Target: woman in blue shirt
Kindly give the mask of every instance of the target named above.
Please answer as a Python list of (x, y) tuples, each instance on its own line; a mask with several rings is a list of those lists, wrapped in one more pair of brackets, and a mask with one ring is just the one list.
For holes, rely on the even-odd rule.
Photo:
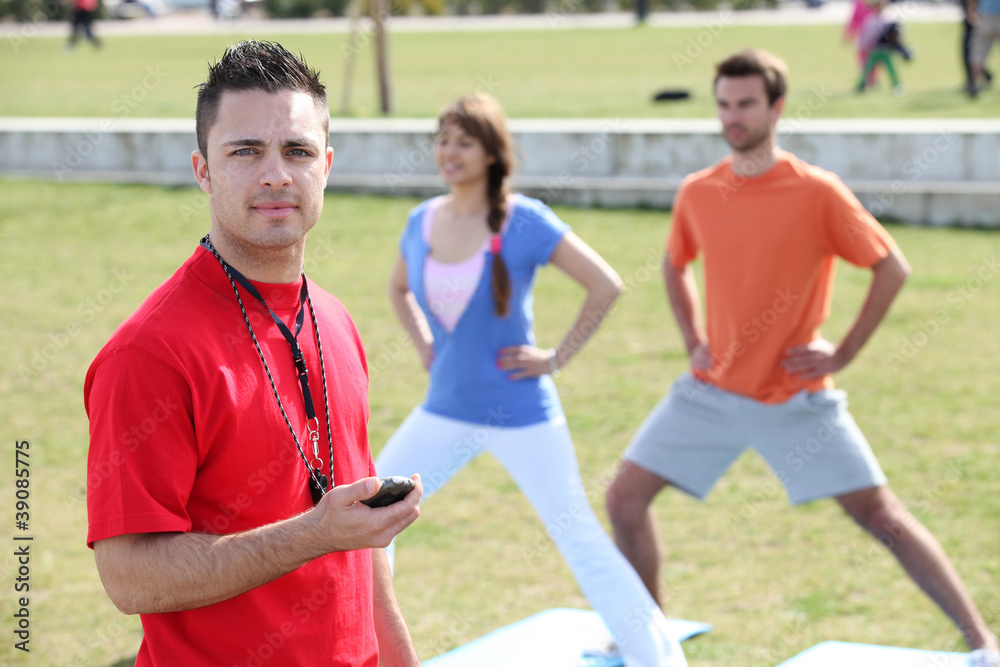
[[(375, 461), (379, 475), (422, 475), (425, 500), (482, 451), (489, 451), (500, 461), (535, 508), (592, 606), (603, 616), (628, 667), (686, 667), (680, 644), (668, 635), (666, 619), (630, 565), (617, 550), (592, 511), (582, 484), (571, 439), (552, 378), (590, 338), (624, 287), (617, 273), (542, 202), (508, 192), (507, 180), (513, 169), (512, 145), (502, 110), (491, 97), (479, 95), (462, 99), (441, 113), (434, 157), (450, 194), (423, 202), (411, 212), (400, 242), (400, 255), (392, 272), (390, 295), (396, 314), (414, 343), (431, 378), (426, 400), (401, 425)], [(538, 347), (533, 330), (532, 291), (538, 267), (551, 262), (588, 292), (575, 322), (555, 348)]]

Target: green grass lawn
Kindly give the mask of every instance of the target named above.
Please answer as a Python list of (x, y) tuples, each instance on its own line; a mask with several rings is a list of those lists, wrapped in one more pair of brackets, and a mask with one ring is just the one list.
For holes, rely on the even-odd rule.
[[(102, 185), (65, 185), (0, 181), (0, 341), (0, 413), (8, 475), (12, 475), (15, 440), (31, 442), (31, 655), (22, 656), (12, 648), (13, 578), (13, 476), (0, 500), (7, 545), (0, 560), (4, 588), (0, 610), (7, 639), (0, 648), (0, 664), (111, 666), (134, 656), (141, 638), (138, 618), (120, 616), (102, 590), (86, 537), (85, 479), (88, 439), (81, 387), (88, 364), (118, 324), (191, 253), (209, 224), (199, 190)], [(882, 328), (857, 361), (837, 378), (897, 492), (942, 541), (995, 629), (1000, 628), (1000, 447), (996, 435), (1000, 371), (1000, 279), (995, 274), (996, 232), (891, 226), (915, 273)], [(672, 493), (658, 499), (657, 511), (666, 546), (664, 569), (670, 615), (713, 623), (715, 631), (686, 645), (693, 666), (770, 667), (820, 641), (834, 639), (936, 649), (960, 649), (958, 633), (904, 576), (885, 550), (854, 527), (827, 501), (791, 510), (760, 459), (741, 458), (704, 505)], [(490, 457), (481, 457), (425, 505), (421, 518), (402, 537), (397, 555), (397, 591), (422, 657), (427, 658), (547, 608), (587, 606), (568, 571), (517, 489)], [(561, 209), (557, 212), (616, 267), (629, 288), (602, 330), (558, 380), (586, 484), (599, 515), (604, 518), (603, 492), (632, 433), (687, 363), (654, 265), (670, 223), (668, 213)], [(424, 393), (426, 379), (388, 306), (386, 285), (399, 231), (412, 200), (329, 195), (322, 221), (310, 236), (306, 272), (347, 303), (366, 342), (372, 368), (370, 438), (376, 452)], [(556, 271), (544, 270), (537, 289), (539, 344), (550, 345), (562, 334), (581, 303), (582, 291)], [(867, 287), (868, 273), (843, 266), (826, 335), (836, 340), (847, 327)]]
[[(842, 42), (838, 25), (761, 27), (729, 25), (725, 14), (705, 14), (706, 27), (502, 32), (393, 33), (391, 51), (397, 117), (434, 117), (445, 103), (478, 89), (496, 94), (511, 117), (640, 117), (663, 118), (708, 117), (715, 115), (710, 83), (714, 65), (735, 50), (747, 46), (765, 47), (786, 59), (790, 66), (791, 86), (786, 115), (813, 117), (996, 117), (997, 91), (991, 90), (972, 102), (961, 91), (958, 24), (915, 24), (907, 26), (907, 40), (919, 54), (914, 61), (898, 66), (909, 93), (897, 99), (884, 88), (859, 96), (853, 90), (857, 78), (854, 48)], [(0, 116), (85, 116), (114, 119), (126, 117), (193, 117), (196, 85), (205, 77), (206, 63), (220, 57), (226, 45), (241, 36), (226, 35), (185, 37), (108, 37), (101, 52), (82, 47), (70, 55), (62, 52), (63, 39), (33, 38), (5, 55), (0, 70), (0, 89), (17, 92), (0, 97)], [(300, 35), (258, 34), (249, 36), (279, 40), (321, 70), (330, 91), (331, 111), (339, 113), (346, 35)], [(356, 66), (351, 116), (375, 116), (378, 110), (372, 47), (361, 50)], [(650, 101), (657, 90), (680, 87), (690, 89), (694, 96), (688, 101), (659, 104)]]

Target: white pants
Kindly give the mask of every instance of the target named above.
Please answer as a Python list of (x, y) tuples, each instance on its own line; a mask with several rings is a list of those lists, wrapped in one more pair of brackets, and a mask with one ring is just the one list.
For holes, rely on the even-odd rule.
[[(631, 566), (617, 549), (593, 513), (582, 484), (570, 435), (564, 419), (523, 427), (501, 427), (468, 423), (431, 414), (418, 407), (408, 417), (390, 439), (376, 460), (376, 470), (380, 476), (421, 474), (425, 501), (464, 466), (485, 450), (498, 459), (534, 507), (573, 573), (584, 594), (609, 628), (628, 667), (688, 667), (679, 643), (668, 636), (666, 619)], [(391, 545), (387, 552), (392, 563), (394, 549)]]

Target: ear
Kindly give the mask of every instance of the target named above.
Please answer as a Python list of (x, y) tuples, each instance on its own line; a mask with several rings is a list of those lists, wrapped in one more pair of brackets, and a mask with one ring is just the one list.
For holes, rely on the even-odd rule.
[(782, 116), (786, 98), (783, 96), (774, 101), (773, 108), (775, 112), (775, 118), (776, 120)]
[(326, 151), (326, 155), (325, 176), (328, 177), (330, 173), (332, 166), (332, 161), (334, 153), (334, 149), (327, 145)]
[(196, 180), (203, 191), (207, 194), (211, 194), (211, 184), (207, 161), (200, 151), (196, 150), (191, 154), (193, 172)]

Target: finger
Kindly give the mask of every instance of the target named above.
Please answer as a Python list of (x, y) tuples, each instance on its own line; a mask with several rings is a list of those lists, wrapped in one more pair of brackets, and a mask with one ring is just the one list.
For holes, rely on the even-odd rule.
[(497, 360), (496, 365), (502, 370), (515, 370), (523, 367), (523, 361), (517, 358), (509, 357), (507, 358), (502, 358)]
[(419, 504), (423, 494), (423, 487), (419, 475), (416, 474), (410, 477), (416, 482), (414, 488), (402, 499), (396, 503), (379, 509), (388, 519), (388, 529), (394, 536), (411, 524), (418, 518), (420, 513)]
[(789, 356), (782, 360), (782, 364), (787, 368), (797, 368), (802, 367), (802, 365), (808, 362), (808, 359), (802, 355), (797, 355), (795, 356)]
[(411, 500), (415, 503), (419, 503), (422, 497), (424, 490), (421, 477), (419, 473), (411, 475), (410, 479), (414, 480), (415, 484), (414, 489), (406, 496), (405, 500)]
[(355, 502), (369, 498), (376, 494), (381, 487), (381, 481), (376, 477), (367, 477), (350, 484), (337, 486), (325, 495), (333, 496), (333, 501), (340, 505), (347, 507), (353, 505)]
[(814, 367), (814, 363), (808, 360), (802, 359), (795, 360), (789, 360), (783, 363), (783, 365), (786, 371), (793, 374), (801, 374), (808, 371)]

